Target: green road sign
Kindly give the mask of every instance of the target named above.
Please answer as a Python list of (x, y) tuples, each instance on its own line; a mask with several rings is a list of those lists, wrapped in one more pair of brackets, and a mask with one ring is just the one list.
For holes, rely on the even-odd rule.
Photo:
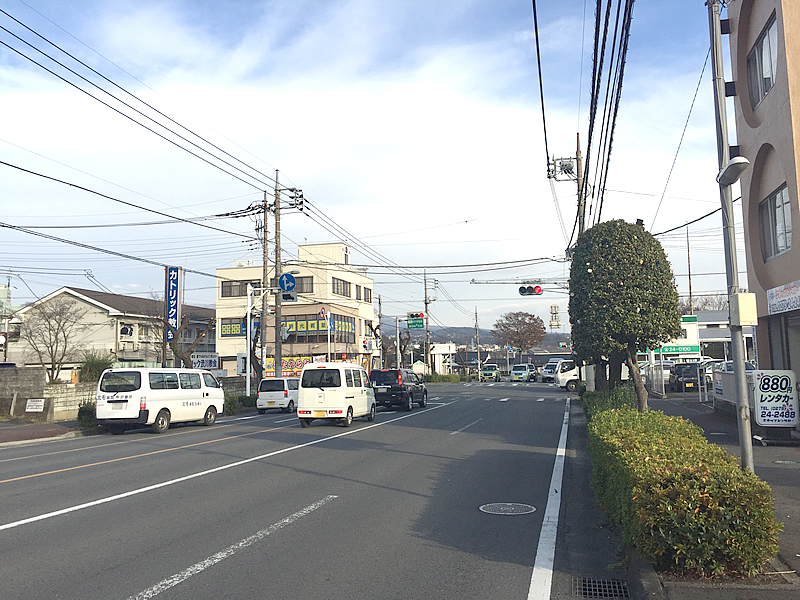
[(420, 329), (424, 328), (424, 318), (410, 318), (406, 320), (408, 329)]

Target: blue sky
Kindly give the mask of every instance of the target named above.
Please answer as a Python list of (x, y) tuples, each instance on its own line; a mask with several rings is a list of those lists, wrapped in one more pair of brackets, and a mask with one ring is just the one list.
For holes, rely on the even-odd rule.
[[(541, 298), (520, 298), (512, 284), (472, 285), (469, 280), (565, 279), (564, 241), (547, 179), (530, 2), (495, 0), (421, 2), (327, 1), (88, 1), (0, 0), (1, 8), (120, 85), (232, 155), (271, 176), (278, 168), (283, 185), (301, 188), (317, 208), (392, 264), (427, 267), (441, 286), (430, 312), (437, 322), (453, 326), (473, 325), (476, 307), (482, 327), (490, 327), (502, 313), (522, 309), (546, 318), (552, 303), (566, 311), (567, 296), (552, 285)], [(669, 185), (665, 187), (708, 49), (707, 10), (702, 0), (635, 3), (628, 58), (602, 218), (642, 219), (653, 234), (676, 227), (718, 208), (716, 152), (710, 73), (706, 70)], [(263, 192), (194, 158), (1, 46), (0, 55), (1, 161), (181, 218), (234, 212), (262, 199)], [(594, 3), (540, 1), (538, 5), (548, 137), (551, 154), (574, 155), (576, 132), (586, 139)], [(63, 285), (94, 287), (83, 272), (88, 269), (102, 286), (123, 294), (160, 293), (164, 275), (160, 268), (2, 229), (0, 273), (12, 272), (13, 301), (22, 304)], [(183, 224), (112, 227), (36, 229), (47, 234), (208, 273), (244, 258), (260, 258), (251, 218), (208, 221), (228, 234)], [(154, 215), (2, 165), (4, 222), (23, 227), (113, 225), (160, 220)], [(689, 227), (694, 293), (723, 292), (724, 263), (718, 214)], [(377, 267), (371, 270), (387, 316), (422, 309), (422, 285), (415, 279)], [(283, 254), (292, 256), (298, 244), (335, 241), (334, 236), (308, 216), (286, 211), (283, 216)], [(662, 238), (682, 293), (688, 289), (685, 228)], [(189, 274), (186, 302), (214, 306), (213, 279)], [(443, 267), (549, 257), (554, 260), (523, 268), (486, 271)], [(570, 231), (576, 210), (574, 184), (554, 184), (566, 228)], [(21, 28), (0, 14), (0, 25), (22, 35)], [(358, 264), (374, 263), (352, 243)], [(0, 30), (0, 39), (18, 49), (23, 45)]]

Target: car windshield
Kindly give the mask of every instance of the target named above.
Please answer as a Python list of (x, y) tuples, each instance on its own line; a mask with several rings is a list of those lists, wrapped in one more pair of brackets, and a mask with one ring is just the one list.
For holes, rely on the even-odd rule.
[(301, 387), (306, 388), (318, 388), (341, 387), (341, 377), (339, 369), (310, 369), (303, 372), (301, 383)]
[(680, 376), (691, 375), (696, 373), (697, 365), (693, 363), (689, 364), (680, 364), (675, 366), (676, 374)]
[(104, 374), (100, 383), (100, 391), (108, 393), (125, 392), (129, 392), (137, 390), (141, 388), (141, 374), (137, 371), (125, 371), (121, 372), (109, 372)]
[(397, 370), (373, 370), (369, 377), (371, 381), (377, 384), (382, 385), (389, 384), (387, 385), (397, 384), (398, 378), (398, 374)]
[(483, 370), (491, 371), (496, 370), (498, 369), (497, 365), (484, 365)]
[(527, 367), (524, 365), (516, 365), (512, 367), (512, 371), (516, 371), (521, 372), (527, 371)]

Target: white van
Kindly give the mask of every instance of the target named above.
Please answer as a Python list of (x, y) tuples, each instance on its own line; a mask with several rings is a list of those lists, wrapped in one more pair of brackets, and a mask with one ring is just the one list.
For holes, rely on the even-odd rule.
[(354, 417), (366, 416), (368, 421), (374, 421), (376, 413), (376, 403), (371, 383), (364, 369), (357, 365), (348, 363), (309, 363), (304, 366), (300, 378), (297, 411), (302, 427), (308, 427), (314, 419), (336, 419), (345, 427), (349, 427)]
[(294, 412), (297, 405), (299, 385), (299, 378), (294, 377), (290, 378), (272, 378), (262, 379), (259, 384), (256, 407), (259, 414), (264, 414), (268, 408), (280, 408), (286, 412)]
[(121, 433), (132, 427), (150, 425), (155, 433), (164, 433), (169, 427), (170, 423), (200, 421), (205, 425), (213, 425), (219, 415), (224, 413), (224, 395), (220, 384), (210, 372), (196, 369), (138, 368), (105, 369), (98, 384), (95, 409), (97, 422), (114, 433)]

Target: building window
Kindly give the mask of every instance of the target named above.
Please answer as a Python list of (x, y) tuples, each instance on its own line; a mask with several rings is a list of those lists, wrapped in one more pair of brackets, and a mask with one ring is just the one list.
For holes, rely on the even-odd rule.
[[(240, 297), (247, 296), (247, 287), (248, 281), (223, 281), (221, 292), (223, 298), (234, 297)], [(249, 282), (252, 287), (261, 287), (261, 283), (260, 280), (254, 280)]]
[(769, 23), (756, 42), (748, 56), (746, 65), (751, 106), (754, 111), (774, 85), (777, 67), (777, 54), (778, 50), (777, 35), (777, 24), (774, 14)]
[(302, 277), (296, 277), (296, 286), (295, 291), (298, 293), (313, 293), (313, 276), (304, 276)]
[(230, 318), (222, 318), (220, 326), (220, 337), (246, 336), (246, 326), (245, 319), (238, 318), (234, 319)]
[(791, 221), (791, 207), (787, 188), (785, 184), (783, 186), (759, 204), (759, 221), (761, 236), (762, 256), (765, 261), (784, 253), (791, 249), (791, 236), (792, 232)]
[(349, 298), (351, 297), (351, 286), (350, 282), (335, 278), (332, 278), (332, 294), (342, 296)]
[(362, 288), (360, 285), (356, 285), (355, 287), (356, 291), (356, 300), (359, 300), (360, 302), (362, 295)]
[(364, 302), (371, 303), (372, 303), (372, 292), (370, 288), (363, 287), (363, 296)]

